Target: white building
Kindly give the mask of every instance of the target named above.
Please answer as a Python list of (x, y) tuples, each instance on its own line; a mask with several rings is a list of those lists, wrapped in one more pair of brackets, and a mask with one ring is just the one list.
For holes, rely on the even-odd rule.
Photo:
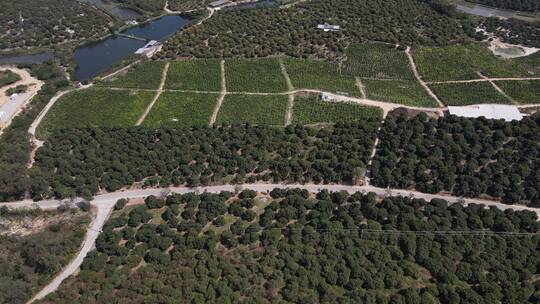
[(218, 0), (213, 2), (212, 2), (208, 4), (209, 7), (215, 9), (219, 9), (232, 3), (228, 0)]
[(448, 106), (448, 112), (450, 115), (454, 115), (462, 117), (473, 118), (484, 117), (490, 119), (503, 119), (506, 121), (518, 120), (517, 121), (521, 120), (525, 116), (519, 110), (516, 106), (509, 105), (491, 104), (480, 104), (482, 105), (460, 106)]
[(135, 54), (144, 55), (149, 58), (161, 50), (162, 46), (163, 45), (159, 42), (155, 40), (151, 40), (144, 46), (138, 49), (135, 53)]
[(332, 32), (336, 32), (341, 30), (341, 29), (339, 25), (331, 25), (327, 23), (323, 23), (325, 24), (320, 24), (316, 26), (318, 27), (316, 28), (321, 29), (326, 32), (330, 31)]

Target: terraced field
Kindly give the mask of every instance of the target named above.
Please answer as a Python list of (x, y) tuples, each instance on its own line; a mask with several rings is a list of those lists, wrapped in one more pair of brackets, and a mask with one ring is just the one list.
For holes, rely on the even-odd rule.
[(265, 124), (272, 125), (283, 125), (287, 106), (287, 96), (283, 95), (262, 96), (258, 95), (227, 95), (224, 100), (217, 117), (217, 123), (228, 123), (226, 124), (239, 123)]
[(437, 84), (431, 86), (435, 93), (442, 100), (444, 104), (452, 106), (458, 106), (483, 103), (492, 104), (507, 104), (511, 102), (508, 99), (497, 91), (495, 89), (489, 82), (476, 82), (474, 83), (455, 83)]
[(225, 67), (227, 83), (227, 90), (231, 92), (257, 92), (268, 93), (287, 92), (287, 86), (286, 81), (281, 72), (281, 68), (277, 59), (232, 59), (230, 60), (226, 60)]
[(423, 88), (417, 81), (397, 80), (380, 80), (364, 79), (362, 81), (365, 87), (367, 98), (375, 100), (401, 104), (410, 106), (423, 107), (438, 107), (438, 103), (430, 96), (426, 92)]
[(209, 59), (207, 60), (173, 61), (170, 65), (165, 85), (165, 89), (189, 90), (204, 91), (220, 91), (221, 87), (220, 62), (216, 60)]
[(319, 100), (318, 96), (306, 96), (302, 97), (296, 96), (293, 111), (293, 123), (307, 125), (312, 124), (325, 123), (352, 122), (358, 120), (362, 120), (374, 117), (380, 117), (382, 120), (382, 112), (379, 108), (363, 106), (357, 104), (340, 102), (341, 103), (324, 102)]
[(529, 81), (499, 81), (495, 83), (508, 95), (517, 102), (522, 103), (540, 103), (540, 80), (533, 80)]
[(217, 94), (184, 93), (170, 92), (163, 92), (149, 114), (144, 121), (142, 125), (154, 128), (165, 127), (177, 127), (201, 125), (208, 125), (218, 96)]
[(344, 75), (336, 64), (321, 61), (294, 59), (287, 59), (284, 60), (287, 71), (294, 87), (300, 89), (313, 89), (327, 91), (335, 93), (344, 93), (353, 96), (360, 96), (360, 91), (356, 85), (354, 76)]
[(526, 59), (522, 58), (514, 59), (502, 59), (495, 56), (484, 46), (477, 44), (469, 45), (456, 45), (438, 48), (434, 47), (423, 47), (414, 51), (414, 56), (419, 72), (426, 81), (443, 81), (462, 80), (479, 79), (477, 71), (488, 77), (538, 77), (540, 74), (540, 56), (531, 57)]
[(54, 130), (62, 128), (73, 128), (103, 126), (128, 127), (134, 125), (152, 99), (155, 92), (145, 91), (114, 90), (103, 88), (90, 88), (69, 93), (58, 100), (48, 113), (38, 128), (38, 134), (40, 138), (44, 138)]
[(364, 44), (352, 44), (347, 50), (347, 59), (344, 65), (343, 72), (352, 76), (358, 76), (364, 78), (391, 79), (401, 79), (414, 80), (415, 78), (410, 66), (409, 61), (404, 51), (399, 49), (392, 45), (379, 43), (368, 43)]
[(103, 81), (97, 84), (98, 86), (109, 87), (128, 88), (145, 89), (158, 89), (161, 80), (165, 62), (145, 62), (135, 66), (124, 75), (118, 77), (110, 81)]

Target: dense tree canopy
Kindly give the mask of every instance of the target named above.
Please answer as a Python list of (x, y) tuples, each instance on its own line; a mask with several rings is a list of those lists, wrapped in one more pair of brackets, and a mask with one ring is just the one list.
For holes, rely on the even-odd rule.
[(50, 197), (90, 196), (102, 189), (113, 191), (143, 181), (145, 185), (183, 185), (194, 186), (224, 183), (239, 183), (260, 181), (279, 182), (349, 183), (362, 181), (364, 169), (368, 161), (379, 123), (378, 118), (374, 118), (352, 123), (339, 123), (333, 126), (316, 127), (291, 126), (284, 128), (265, 126), (239, 125), (211, 127), (194, 127), (190, 129), (158, 129), (132, 128), (71, 129), (61, 130), (49, 138), (44, 146), (38, 150), (33, 168), (31, 192), (34, 197)]
[[(225, 11), (216, 14), (201, 25), (184, 30), (168, 40), (159, 55), (163, 58), (192, 57), (260, 57), (284, 54), (295, 57), (335, 58), (343, 55), (343, 51), (351, 42), (382, 41), (394, 44), (415, 45), (419, 44), (442, 45), (463, 40), (465, 36), (457, 21), (434, 10), (430, 5), (414, 0), (340, 0), (334, 1), (312, 0), (287, 8), (267, 8)], [(339, 32), (327, 32), (317, 29), (317, 25), (326, 22), (339, 25), (343, 29)]]
[(109, 23), (113, 21), (113, 18), (94, 6), (77, 1), (69, 0), (18, 0), (16, 1), (2, 1), (0, 12), (0, 49), (6, 49), (45, 46), (50, 46), (69, 41), (77, 41), (92, 37), (95, 38), (103, 36), (109, 32)]
[(529, 22), (511, 18), (512, 19), (500, 20), (502, 19), (491, 17), (493, 18), (488, 18), (480, 25), (485, 28), (489, 32), (493, 33), (503, 41), (512, 44), (518, 44), (530, 47), (540, 47), (540, 21), (533, 22)]
[(402, 116), (388, 118), (380, 133), (380, 143), (371, 167), (372, 181), (376, 186), (398, 188), (414, 188), (420, 191), (432, 193), (449, 190), (452, 194), (474, 197), (485, 195), (502, 199), (507, 203), (526, 202), (538, 207), (540, 202), (540, 116), (528, 117), (519, 122), (508, 123), (501, 120), (474, 119), (460, 118), (454, 116), (438, 119), (429, 119), (423, 114), (411, 119)]
[[(539, 302), (540, 286), (532, 277), (540, 271), (539, 226), (534, 213), (526, 211), (517, 212), (486, 209), (478, 205), (463, 206), (456, 204), (450, 206), (443, 200), (426, 201), (400, 197), (387, 198), (380, 201), (373, 195), (321, 192), (312, 196), (305, 190), (289, 190), (275, 189), (269, 196), (235, 195), (231, 193), (171, 195), (164, 199), (155, 198), (147, 199), (146, 204), (113, 215), (96, 242), (96, 250), (85, 259), (79, 276), (69, 278), (57, 292), (41, 303), (350, 303), (404, 304), (467, 303), (501, 303), (518, 304)], [(532, 235), (497, 234), (501, 232), (536, 233)], [(252, 219), (244, 217), (248, 213), (254, 215)]]

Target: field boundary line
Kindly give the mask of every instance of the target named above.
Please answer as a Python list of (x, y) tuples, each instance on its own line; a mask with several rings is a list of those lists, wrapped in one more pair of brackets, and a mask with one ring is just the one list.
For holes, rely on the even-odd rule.
[(417, 69), (417, 67), (413, 57), (410, 51), (412, 47), (408, 46), (405, 51), (405, 53), (407, 56), (409, 60), (411, 69), (412, 69), (413, 73), (417, 80), (420, 84), (431, 97), (438, 103), (441, 108), (445, 107), (445, 106), (441, 101), (439, 98), (431, 89), (421, 77)]
[(516, 105), (518, 104), (515, 100), (503, 91), (495, 82), (484, 75), (481, 72), (477, 71), (476, 73), (482, 78), (488, 80), (488, 81), (496, 91), (500, 93), (502, 95), (513, 104)]
[(101, 80), (106, 80), (117, 75), (118, 74), (124, 71), (129, 69), (134, 66), (140, 63), (141, 61), (142, 60), (138, 60), (120, 69), (102, 77)]
[(221, 89), (220, 94), (218, 98), (209, 123), (210, 126), (214, 125), (217, 119), (217, 116), (219, 112), (224, 99), (227, 94), (226, 78), (225, 69), (225, 60), (221, 60), (220, 65), (221, 85)]
[(162, 74), (162, 78), (158, 89), (151, 102), (147, 107), (144, 112), (136, 123), (136, 127), (137, 126), (141, 125), (151, 110), (163, 91), (163, 88), (165, 84), (170, 64), (170, 62), (167, 62), (163, 70)]
[(286, 126), (291, 124), (292, 122), (294, 103), (295, 96), (294, 93), (290, 93), (294, 91), (294, 87), (292, 83), (289, 75), (287, 71), (284, 63), (282, 58), (280, 58), (279, 61), (281, 72), (286, 81), (289, 93), (288, 95), (288, 102), (287, 109), (285, 117), (284, 125)]
[(356, 82), (356, 86), (357, 86), (361, 94), (361, 97), (364, 99), (368, 98), (367, 97), (365, 89), (365, 87), (362, 82), (360, 77), (355, 77)]

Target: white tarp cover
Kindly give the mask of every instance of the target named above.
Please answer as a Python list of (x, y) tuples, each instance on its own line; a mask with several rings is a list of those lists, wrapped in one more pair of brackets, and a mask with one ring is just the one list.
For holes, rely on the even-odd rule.
[(449, 106), (448, 108), (449, 114), (463, 117), (474, 118), (480, 117), (482, 116), (489, 119), (503, 119), (506, 121), (518, 120), (518, 121), (522, 119), (524, 115), (522, 114), (516, 106), (509, 105), (489, 104), (481, 104), (483, 105), (460, 106)]

